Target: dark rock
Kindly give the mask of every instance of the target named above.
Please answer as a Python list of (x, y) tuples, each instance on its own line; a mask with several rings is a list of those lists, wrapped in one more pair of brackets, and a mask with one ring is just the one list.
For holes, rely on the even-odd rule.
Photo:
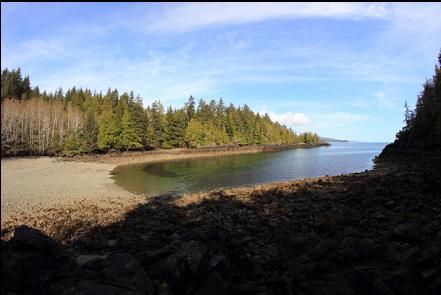
[(199, 288), (199, 294), (202, 295), (226, 295), (230, 294), (230, 292), (227, 287), (227, 285), (223, 279), (221, 277), (218, 272), (214, 271), (213, 270), (206, 278)]
[(116, 245), (117, 244), (117, 240), (107, 240), (107, 246), (112, 247)]
[(75, 265), (74, 259), (71, 253), (65, 250), (63, 246), (57, 243), (39, 231), (25, 226), (21, 226), (15, 229), (13, 238), (7, 242), (2, 242), (2, 248), (1, 261), (2, 293), (29, 292), (34, 289), (38, 290), (43, 288), (44, 282), (48, 281), (51, 277), (56, 276), (61, 273), (70, 271)]
[(383, 214), (377, 214), (376, 213), (375, 218), (380, 221), (384, 221), (387, 220), (387, 216)]
[(215, 226), (206, 226), (197, 228), (194, 229), (189, 231), (181, 236), (181, 239), (184, 241), (208, 241), (212, 240), (216, 241), (220, 243), (224, 243), (225, 241), (225, 237), (223, 233), (223, 229), (221, 227)]
[(183, 243), (173, 254), (158, 262), (157, 265), (153, 271), (155, 275), (166, 279), (174, 291), (183, 290), (187, 290), (187, 292), (191, 292), (197, 285), (207, 275), (209, 271), (217, 267), (224, 259), (213, 255), (204, 244), (196, 241), (189, 241)]
[[(93, 289), (94, 285), (105, 293), (107, 289), (111, 292), (120, 292), (131, 291), (126, 294), (153, 294), (155, 290), (154, 284), (151, 280), (149, 275), (141, 266), (140, 261), (131, 255), (127, 254), (112, 253), (106, 257), (106, 255), (90, 259), (82, 264), (76, 273), (71, 274), (70, 277), (78, 277), (76, 279), (84, 282), (77, 285), (72, 289), (73, 294), (82, 294), (82, 292), (88, 292), (89, 288)], [(68, 286), (75, 285), (72, 283), (67, 283)]]
[(399, 294), (416, 294), (417, 290), (417, 285), (414, 276), (409, 268), (403, 268), (394, 272), (384, 279), (384, 282), (394, 291)]
[(41, 232), (35, 229), (23, 225), (15, 228), (13, 239), (12, 237), (12, 242), (16, 242), (27, 248), (41, 253), (47, 255), (54, 255), (61, 254), (63, 249), (60, 244), (59, 244), (45, 235)]
[(311, 281), (302, 282), (299, 287), (307, 294), (333, 295), (352, 295), (356, 294), (355, 291), (350, 288), (346, 283), (332, 282), (328, 282), (317, 280), (309, 280)]
[(171, 243), (173, 239), (172, 237), (163, 235), (163, 234), (158, 233), (154, 232), (152, 232), (140, 236), (140, 240), (138, 242), (137, 249), (156, 249), (161, 248)]
[(391, 238), (397, 240), (397, 241), (412, 242), (418, 241), (420, 237), (420, 230), (418, 226), (414, 224), (408, 223), (406, 224), (402, 224), (394, 228), (390, 233)]
[(438, 273), (435, 268), (427, 268), (429, 269), (424, 269), (421, 273), (421, 278), (422, 276), (423, 280), (428, 281), (434, 278)]
[(173, 295), (173, 292), (171, 288), (167, 282), (163, 281), (155, 281), (155, 285), (157, 286), (157, 294), (160, 295)]
[(90, 280), (81, 280), (79, 283), (73, 286), (68, 286), (63, 290), (52, 289), (53, 294), (57, 294), (56, 291), (61, 291), (60, 295), (116, 295), (120, 294), (125, 295), (140, 295), (145, 293), (138, 291), (129, 290), (115, 286), (111, 284), (105, 284)]
[(422, 233), (427, 234), (433, 234), (439, 231), (441, 227), (440, 226), (440, 222), (436, 220), (435, 220), (422, 228)]
[(386, 207), (390, 209), (395, 208), (396, 204), (393, 200), (390, 200), (386, 202), (385, 205)]
[(288, 247), (296, 249), (303, 249), (308, 245), (312, 244), (314, 241), (314, 239), (307, 235), (302, 233), (294, 233), (296, 234), (289, 235), (285, 237), (285, 241)]
[(288, 279), (284, 277), (280, 277), (279, 279), (275, 279), (264, 282), (268, 289), (268, 294), (279, 295), (290, 295), (294, 294), (292, 285)]
[(417, 261), (418, 264), (426, 265), (435, 265), (439, 264), (440, 258), (441, 260), (440, 253), (439, 243), (435, 242), (426, 247), (425, 247)]
[(227, 261), (226, 257), (223, 255), (212, 255), (209, 262), (208, 267), (206, 271), (210, 271), (216, 268), (219, 271), (226, 272), (227, 270), (227, 264), (226, 266)]
[(338, 257), (336, 251), (332, 249), (328, 246), (322, 243), (320, 243), (314, 247), (307, 255), (313, 260), (328, 261), (335, 261)]
[(370, 239), (364, 238), (360, 240), (360, 242), (358, 250), (359, 255), (364, 258), (376, 255), (378, 251), (378, 245), (373, 241)]
[(137, 253), (135, 256), (139, 258), (143, 264), (143, 265), (148, 266), (170, 255), (175, 252), (177, 248), (176, 244), (170, 244), (166, 246), (159, 249), (147, 250)]
[(208, 249), (202, 244), (194, 241), (190, 241), (183, 244), (178, 254), (180, 257), (180, 263), (186, 267), (190, 271), (193, 276), (198, 277), (205, 275), (209, 267), (209, 261), (210, 261), (208, 253)]
[(424, 295), (437, 295), (441, 294), (441, 275), (438, 275), (438, 277), (434, 279), (434, 281), (421, 293)]
[(368, 271), (361, 269), (359, 269), (354, 267), (345, 272), (346, 281), (347, 279), (349, 286), (355, 290), (368, 290), (372, 288), (372, 279), (371, 275)]
[(108, 255), (98, 255), (88, 254), (84, 254), (76, 257), (76, 263), (79, 265), (83, 265), (91, 261), (98, 259), (103, 259), (107, 258)]
[(307, 263), (305, 263), (299, 264), (295, 263), (291, 268), (289, 272), (294, 276), (302, 275), (312, 273), (314, 272), (317, 266), (315, 263), (311, 262)]
[(362, 219), (362, 215), (360, 211), (361, 210), (356, 209), (352, 208), (354, 209), (349, 210), (349, 216), (348, 214), (347, 219), (355, 223), (357, 223)]
[(75, 242), (75, 246), (84, 250), (97, 251), (101, 250), (107, 247), (107, 240), (105, 235), (102, 229), (100, 228), (95, 228), (95, 229), (89, 232), (83, 237)]
[[(7, 294), (215, 294), (295, 294), (440, 294), (440, 248), (441, 234), (440, 227), (441, 209), (439, 203), (439, 182), (434, 173), (419, 175), (401, 173), (376, 176), (373, 171), (369, 176), (362, 174), (333, 178), (326, 181), (326, 187), (299, 183), (289, 186), (289, 192), (275, 189), (267, 193), (263, 189), (250, 196), (219, 193), (202, 201), (176, 206), (171, 200), (147, 202), (128, 214), (126, 219), (107, 226), (97, 226), (84, 233), (69, 253), (65, 247), (37, 231), (24, 227), (18, 228), (12, 237), (12, 230), (3, 232), (10, 241), (1, 241), (2, 277), (1, 292)], [(62, 222), (58, 222), (56, 228), (63, 229)], [(429, 183), (426, 177), (430, 177), (434, 180)]]
[(124, 289), (136, 291), (141, 291), (147, 294), (153, 294), (155, 289), (152, 281), (146, 271), (142, 268), (138, 259), (131, 255), (127, 254), (111, 254), (106, 258), (99, 262), (103, 266), (101, 273), (104, 281)]
[(395, 295), (396, 293), (390, 288), (380, 279), (376, 279), (373, 284), (372, 293), (372, 294), (385, 295)]

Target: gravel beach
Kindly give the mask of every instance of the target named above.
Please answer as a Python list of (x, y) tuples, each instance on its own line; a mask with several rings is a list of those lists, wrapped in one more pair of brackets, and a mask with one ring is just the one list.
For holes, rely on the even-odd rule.
[(145, 197), (132, 194), (122, 189), (113, 182), (110, 173), (116, 165), (112, 164), (76, 162), (68, 162), (49, 157), (40, 157), (36, 158), (25, 158), (1, 159), (1, 213), (2, 229), (4, 224), (17, 219), (28, 218), (50, 208), (76, 206), (93, 204), (101, 207), (105, 207), (116, 202), (122, 206), (128, 206), (133, 203), (138, 203), (144, 201)]
[[(23, 290), (30, 294), (39, 289), (44, 294), (214, 294), (209, 290), (219, 290), (218, 294), (440, 294), (441, 282), (440, 248), (441, 234), (439, 221), (441, 216), (439, 171), (440, 163), (433, 160), (424, 163), (406, 163), (402, 166), (388, 165), (366, 172), (259, 185), (230, 189), (221, 189), (193, 195), (151, 197), (145, 202), (124, 192), (122, 198), (105, 185), (109, 179), (105, 172), (103, 182), (86, 184), (95, 192), (104, 186), (110, 190), (106, 203), (95, 197), (78, 200), (52, 208), (41, 209), (34, 215), (20, 217), (2, 229), (2, 268), (5, 272), (1, 291)], [(63, 175), (72, 181), (77, 176), (62, 171)], [(73, 167), (95, 167), (72, 162)], [(48, 163), (56, 168), (58, 163)]]
[(54, 220), (67, 225), (78, 219), (83, 221), (84, 225), (89, 228), (95, 225), (105, 225), (119, 220), (136, 205), (146, 202), (148, 196), (132, 194), (115, 184), (111, 177), (111, 172), (116, 166), (125, 164), (167, 161), (196, 158), (213, 157), (238, 154), (277, 151), (294, 148), (311, 148), (327, 144), (322, 143), (307, 145), (303, 144), (289, 145), (233, 146), (192, 149), (178, 149), (137, 152), (112, 153), (101, 155), (87, 155), (70, 158), (66, 157), (37, 157), (9, 158), (1, 159), (1, 228), (3, 229), (22, 224), (39, 228), (51, 236), (58, 235), (54, 227), (50, 226)]

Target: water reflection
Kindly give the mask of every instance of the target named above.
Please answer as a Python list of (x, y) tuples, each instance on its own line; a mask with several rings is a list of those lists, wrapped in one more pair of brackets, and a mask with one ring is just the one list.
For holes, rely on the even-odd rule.
[(269, 182), (337, 174), (363, 171), (372, 167), (372, 158), (379, 154), (385, 145), (384, 143), (335, 143), (331, 146), (309, 149), (299, 149), (277, 152), (226, 156), (206, 159), (197, 159), (151, 164), (135, 164), (119, 166), (113, 172), (113, 177), (117, 184), (130, 191), (155, 195), (167, 193), (174, 193), (203, 191), (223, 187), (229, 187)]

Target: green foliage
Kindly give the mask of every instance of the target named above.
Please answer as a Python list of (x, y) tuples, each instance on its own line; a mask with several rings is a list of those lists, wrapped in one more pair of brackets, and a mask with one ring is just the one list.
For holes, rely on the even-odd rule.
[(205, 145), (205, 134), (202, 123), (197, 119), (196, 118), (192, 118), (188, 124), (185, 134), (185, 140), (186, 144), (190, 147), (199, 147)]
[(151, 127), (149, 134), (150, 136), (148, 140), (150, 145), (155, 148), (162, 147), (165, 139), (165, 123), (166, 125), (164, 114), (164, 108), (160, 101), (153, 101), (151, 108), (148, 109), (149, 122)]
[(99, 147), (97, 146), (98, 136), (98, 124), (95, 118), (94, 112), (90, 111), (89, 110), (86, 114), (86, 120), (84, 126), (84, 130), (82, 134), (83, 150), (87, 152), (90, 152), (95, 150)]
[(405, 105), (405, 125), (401, 131), (397, 133), (394, 146), (406, 149), (429, 151), (441, 153), (441, 64), (441, 50), (438, 57), (438, 64), (435, 65), (435, 75), (423, 84), (423, 89), (418, 98), (414, 112), (409, 109), (406, 101)]
[(148, 116), (143, 107), (142, 100), (138, 95), (134, 100), (131, 99), (129, 103), (129, 112), (134, 124), (133, 128), (135, 129), (135, 132), (139, 138), (142, 148), (148, 148), (148, 137), (149, 139), (148, 128), (149, 124), (148, 120)]
[(65, 145), (64, 150), (66, 154), (73, 154), (71, 155), (81, 154), (85, 152), (84, 147), (82, 144), (82, 137), (80, 133), (73, 131), (69, 133), (65, 139)]
[(124, 109), (119, 128), (119, 135), (118, 133), (116, 148), (121, 150), (125, 150), (140, 149), (142, 146), (140, 138), (136, 132), (135, 128), (135, 124), (131, 117), (127, 105)]
[(114, 117), (113, 111), (111, 109), (109, 105), (103, 112), (100, 117), (99, 124), (99, 129), (98, 133), (97, 144), (98, 148), (104, 150), (108, 150), (114, 148), (118, 140), (118, 129), (117, 122)]
[[(312, 133), (296, 134), (289, 128), (271, 120), (267, 114), (262, 116), (253, 112), (247, 105), (236, 107), (232, 104), (225, 106), (222, 98), (217, 101), (211, 99), (208, 103), (202, 99), (196, 104), (192, 95), (181, 109), (168, 108), (166, 113), (164, 107), (158, 99), (145, 109), (140, 96), (135, 97), (134, 92), (119, 94), (118, 90), (109, 88), (105, 95), (86, 89), (74, 87), (65, 91), (60, 88), (52, 92), (40, 91), (38, 87), (31, 88), (28, 76), (22, 79), (20, 69), (10, 71), (6, 68), (1, 75), (2, 82), (1, 97), (13, 100), (27, 100), (40, 96), (50, 109), (50, 102), (56, 102), (68, 113), (76, 114), (76, 118), (69, 115), (65, 118), (67, 126), (58, 126), (60, 132), (50, 128), (46, 130), (52, 140), (61, 141), (65, 152), (74, 153), (92, 152), (98, 150), (106, 151), (111, 149), (126, 150), (157, 148), (172, 148), (197, 147), (230, 144), (270, 144), (313, 143), (318, 142), (318, 136)], [(2, 152), (4, 147), (15, 152), (19, 150), (26, 150), (37, 140), (31, 135), (27, 141), (9, 133), (4, 137), (2, 132)], [(38, 138), (39, 149), (34, 153), (46, 153), (46, 146), (53, 146)], [(8, 104), (8, 107), (20, 107), (16, 104)], [(18, 126), (11, 126), (9, 130), (16, 130)], [(48, 110), (49, 121), (52, 115)], [(40, 120), (36, 113), (35, 120)], [(79, 112), (83, 115), (79, 116), (75, 112)]]
[(165, 121), (164, 140), (163, 147), (168, 148), (174, 148), (185, 147), (185, 133), (187, 125), (187, 115), (183, 109), (175, 111), (170, 107), (166, 114)]
[(25, 99), (29, 99), (31, 94), (31, 89), (29, 77), (22, 78), (21, 73), (21, 69), (13, 70), (9, 71), (6, 67), (1, 73), (1, 101), (5, 98), (15, 98), (19, 100)]

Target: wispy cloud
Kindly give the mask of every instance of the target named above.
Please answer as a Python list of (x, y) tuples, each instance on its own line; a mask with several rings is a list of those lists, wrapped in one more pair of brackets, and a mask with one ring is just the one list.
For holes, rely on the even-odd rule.
[(190, 3), (164, 8), (157, 16), (142, 18), (138, 24), (140, 28), (148, 32), (183, 32), (221, 25), (239, 24), (244, 23), (278, 19), (306, 18), (307, 17), (326, 17), (358, 19), (371, 17), (380, 18), (385, 17), (387, 13), (384, 4), (329, 3), (207, 3), (202, 4)]
[[(191, 94), (197, 97), (234, 99), (253, 104), (254, 109), (266, 111), (283, 124), (330, 133), (331, 128), (355, 130), (353, 125), (369, 122), (378, 110), (387, 112), (387, 117), (401, 122), (402, 101), (416, 96), (421, 84), (433, 71), (433, 64), (441, 43), (441, 19), (438, 15), (441, 8), (439, 3), (380, 4), (350, 3), (185, 3), (126, 4), (95, 6), (91, 4), (58, 5), (50, 10), (38, 3), (32, 7), (2, 3), (2, 32), (1, 53), (2, 67), (22, 67), (23, 72), (30, 75), (32, 82), (43, 89), (52, 90), (60, 86), (67, 88), (76, 85), (104, 91), (110, 86), (126, 91), (135, 90), (148, 103), (159, 98), (166, 104), (179, 104)], [(23, 17), (35, 14), (31, 21)], [(395, 131), (389, 131), (392, 138)], [(38, 13), (32, 12), (39, 7)]]

